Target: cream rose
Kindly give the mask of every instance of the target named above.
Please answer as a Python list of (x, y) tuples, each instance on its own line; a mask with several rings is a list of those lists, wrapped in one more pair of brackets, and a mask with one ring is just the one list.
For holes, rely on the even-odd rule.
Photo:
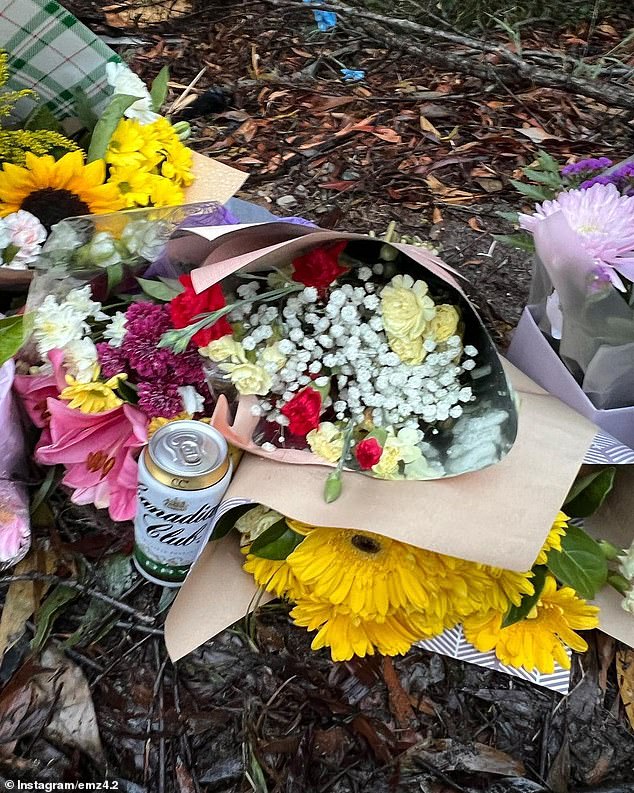
[(343, 435), (336, 425), (330, 422), (322, 422), (317, 429), (310, 431), (306, 437), (308, 443), (313, 453), (332, 463), (338, 462), (343, 452)]
[(246, 363), (247, 359), (243, 346), (229, 335), (226, 335), (218, 339), (212, 341), (205, 347), (199, 348), (199, 353), (215, 362), (223, 361), (229, 359), (234, 363)]
[(426, 331), (426, 336), (438, 343), (443, 343), (452, 336), (456, 334), (460, 319), (460, 315), (455, 307), (449, 304), (441, 304), (436, 306), (436, 312)]
[(396, 353), (402, 362), (409, 365), (417, 365), (421, 364), (427, 354), (423, 346), (423, 337), (420, 336), (413, 339), (388, 336), (388, 342), (392, 351)]
[(223, 371), (227, 373), (232, 383), (241, 395), (266, 395), (270, 390), (272, 383), (271, 375), (262, 367), (256, 364), (246, 362), (237, 364), (229, 363), (220, 364), (219, 368)]
[(391, 281), (381, 292), (381, 305), (384, 328), (389, 336), (399, 338), (414, 339), (422, 335), (428, 324), (433, 318), (435, 314), (435, 306), (433, 300), (429, 297), (427, 284), (423, 281), (415, 281), (410, 275), (396, 275)]
[(257, 505), (246, 513), (240, 516), (235, 523), (235, 528), (243, 535), (248, 543), (252, 542), (265, 531), (284, 517), (281, 514), (262, 505)]

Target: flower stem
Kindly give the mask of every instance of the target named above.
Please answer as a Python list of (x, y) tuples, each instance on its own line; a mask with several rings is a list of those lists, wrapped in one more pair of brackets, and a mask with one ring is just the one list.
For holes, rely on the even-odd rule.
[(305, 288), (303, 284), (298, 283), (238, 301), (211, 312), (200, 315), (200, 319), (192, 324), (182, 329), (166, 331), (161, 337), (158, 344), (158, 348), (167, 347), (178, 353), (184, 352), (195, 334), (199, 331), (212, 326), (220, 319), (230, 313), (235, 309), (245, 305), (260, 303), (274, 302), (283, 297), (301, 291)]
[(354, 424), (350, 420), (343, 434), (343, 444), (342, 453), (335, 469), (327, 477), (324, 489), (324, 498), (327, 503), (331, 503), (338, 499), (342, 491), (342, 482), (341, 480), (343, 468), (350, 449), (354, 430)]

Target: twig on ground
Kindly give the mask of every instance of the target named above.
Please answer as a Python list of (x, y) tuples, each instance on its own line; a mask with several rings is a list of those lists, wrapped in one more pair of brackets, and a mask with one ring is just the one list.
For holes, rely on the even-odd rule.
[(0, 586), (5, 585), (9, 585), (14, 582), (25, 581), (42, 581), (71, 588), (110, 605), (114, 608), (131, 615), (135, 617), (140, 621), (147, 624), (154, 623), (155, 618), (145, 614), (132, 607), (81, 582), (71, 579), (67, 579), (60, 576), (35, 572), (19, 574), (0, 577)]

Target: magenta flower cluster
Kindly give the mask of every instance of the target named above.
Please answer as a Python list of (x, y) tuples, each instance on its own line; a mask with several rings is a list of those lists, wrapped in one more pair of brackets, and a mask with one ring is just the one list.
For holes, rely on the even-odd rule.
[(139, 398), (138, 406), (149, 418), (158, 417), (172, 418), (183, 411), (183, 403), (178, 388), (184, 386), (194, 386), (206, 396), (208, 391), (202, 366), (202, 360), (195, 347), (178, 354), (168, 349), (158, 347), (158, 342), (165, 331), (173, 329), (168, 306), (144, 302), (131, 304), (126, 313), (125, 334), (121, 345), (117, 347), (105, 342), (98, 343), (97, 348), (102, 374), (106, 377), (111, 377), (119, 373), (127, 373), (129, 384), (136, 386)]

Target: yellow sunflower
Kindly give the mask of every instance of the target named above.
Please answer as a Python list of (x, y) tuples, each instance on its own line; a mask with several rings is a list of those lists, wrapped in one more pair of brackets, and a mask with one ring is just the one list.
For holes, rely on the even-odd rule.
[(101, 413), (115, 408), (124, 403), (114, 392), (119, 383), (127, 378), (127, 374), (118, 374), (104, 382), (98, 381), (99, 368), (97, 367), (93, 381), (86, 383), (77, 382), (71, 375), (66, 375), (67, 387), (60, 393), (60, 398), (69, 401), (68, 407), (79, 409), (81, 413), (92, 414)]
[(534, 564), (542, 565), (547, 563), (548, 552), (553, 549), (558, 551), (561, 550), (561, 539), (565, 536), (568, 526), (569, 517), (562, 512), (559, 512), (556, 517), (546, 540)]
[(75, 151), (67, 154), (57, 161), (51, 156), (37, 157), (27, 152), (25, 168), (5, 162), (0, 174), (0, 218), (22, 209), (36, 216), (47, 229), (64, 218), (88, 214), (100, 214), (115, 211), (124, 207), (121, 197), (115, 185), (105, 184), (106, 168), (104, 161), (98, 160), (85, 165), (82, 151)]
[(570, 667), (570, 660), (566, 651), (566, 646), (581, 653), (587, 649), (586, 641), (574, 631), (579, 630), (588, 630), (598, 626), (598, 607), (588, 604), (569, 587), (558, 588), (553, 576), (548, 575), (542, 592), (538, 601), (526, 618), (505, 628), (501, 626), (505, 612), (493, 610), (467, 617), (463, 623), (465, 638), (482, 652), (494, 651), (502, 663), (516, 667), (521, 666), (530, 671), (535, 669), (547, 675), (553, 672), (555, 662), (566, 669)]

